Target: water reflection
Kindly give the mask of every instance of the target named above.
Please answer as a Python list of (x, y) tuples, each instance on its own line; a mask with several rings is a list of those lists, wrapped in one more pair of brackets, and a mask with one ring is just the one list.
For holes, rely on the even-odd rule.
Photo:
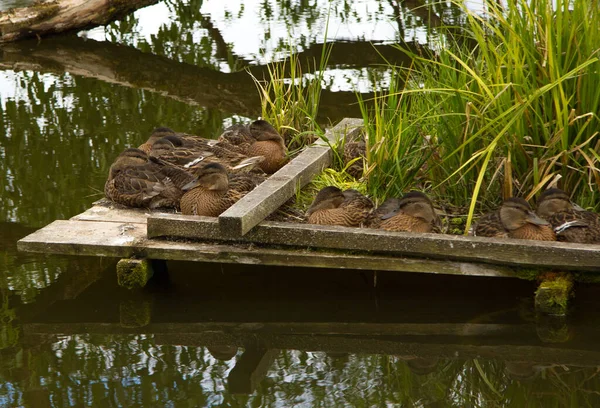
[[(536, 336), (536, 324), (525, 309), (530, 307), (519, 299), (532, 289), (528, 283), (492, 282), (486, 279), (441, 278), (446, 291), (431, 299), (431, 280), (418, 276), (387, 273), (380, 276), (381, 286), (375, 293), (360, 273), (302, 270), (303, 278), (282, 276), (277, 268), (226, 267), (218, 274), (210, 267), (189, 272), (198, 264), (172, 263), (168, 279), (157, 280), (144, 292), (134, 293), (117, 289), (112, 273), (70, 297), (61, 297), (40, 308), (21, 309), (1, 321), (4, 328), (12, 326), (17, 337), (0, 348), (0, 402), (5, 405), (50, 406), (303, 406), (542, 406), (597, 406), (598, 370), (600, 359), (596, 346), (599, 333), (592, 314), (579, 313), (570, 322), (578, 337), (559, 343), (545, 343)], [(597, 289), (580, 291), (583, 306), (593, 311)], [(138, 325), (129, 325), (135, 314), (150, 317)], [(512, 296), (493, 295), (510, 289)], [(111, 303), (106, 302), (106, 293), (111, 293)], [(342, 281), (345, 289), (337, 291)]]
[(216, 0), (165, 1), (139, 11), (122, 21), (77, 35), (3, 45), (0, 78), (0, 397), (0, 406), (396, 406), (451, 407), (478, 406), (598, 406), (598, 295), (593, 287), (577, 289), (578, 310), (567, 320), (545, 321), (534, 315), (530, 300), (533, 287), (530, 283), (382, 274), (376, 289), (366, 272), (296, 270), (291, 275), (284, 269), (193, 264), (170, 264), (170, 275), (155, 277), (151, 286), (138, 294), (116, 288), (114, 260), (18, 254), (15, 241), (56, 219), (66, 219), (86, 209), (101, 193), (108, 165), (123, 148), (140, 144), (155, 126), (166, 125), (174, 129), (209, 136), (233, 122), (255, 117), (260, 113), (258, 96), (247, 70), (263, 78), (268, 60), (286, 58), (291, 47), (300, 53), (302, 62), (319, 59), (324, 41), (335, 43), (327, 70), (319, 121), (324, 124), (358, 114), (354, 91), (369, 92), (388, 81), (388, 72), (377, 65), (384, 59), (399, 64), (410, 63), (390, 45), (400, 40), (434, 48), (440, 23), (460, 23), (461, 15), (451, 3), (385, 0), (292, 2), (247, 0), (228, 5)]

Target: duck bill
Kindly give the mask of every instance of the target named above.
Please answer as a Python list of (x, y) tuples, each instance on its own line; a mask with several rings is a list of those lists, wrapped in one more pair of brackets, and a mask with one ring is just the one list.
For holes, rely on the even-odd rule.
[(579, 205), (575, 203), (571, 202), (571, 204), (574, 210), (577, 211), (587, 211), (584, 208)]
[(527, 222), (532, 224), (539, 225), (549, 225), (549, 222), (548, 222), (535, 214), (536, 213), (530, 212), (529, 212), (527, 216)]
[(199, 184), (198, 178), (188, 183), (181, 188), (183, 191), (187, 191), (192, 189), (198, 186)]

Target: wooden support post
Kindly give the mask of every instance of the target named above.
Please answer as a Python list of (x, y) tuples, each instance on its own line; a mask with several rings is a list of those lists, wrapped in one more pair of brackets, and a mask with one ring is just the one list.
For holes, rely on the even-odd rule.
[(251, 394), (259, 383), (263, 379), (275, 358), (279, 354), (279, 350), (268, 350), (262, 347), (248, 347), (239, 359), (234, 367), (230, 372), (228, 378), (228, 389), (231, 394)]
[(562, 273), (558, 274), (550, 273), (544, 276), (535, 294), (535, 308), (537, 312), (549, 315), (566, 315), (568, 307), (568, 300), (571, 295), (573, 286), (573, 280), (571, 274)]
[(567, 317), (564, 315), (551, 315), (538, 313), (536, 319), (536, 331), (539, 339), (545, 343), (563, 343), (570, 340), (572, 332), (568, 324)]
[(147, 259), (137, 259), (128, 258), (122, 259), (117, 263), (117, 277), (119, 286), (129, 289), (144, 287), (153, 275), (153, 270), (151, 262)]
[(119, 306), (120, 318), (120, 325), (124, 328), (138, 328), (147, 326), (151, 322), (152, 308), (152, 302), (145, 299), (132, 299), (128, 300), (122, 301)]

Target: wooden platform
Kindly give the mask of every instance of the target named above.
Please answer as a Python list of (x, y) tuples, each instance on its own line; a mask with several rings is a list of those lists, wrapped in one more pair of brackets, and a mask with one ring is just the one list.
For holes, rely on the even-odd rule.
[(362, 121), (356, 119), (345, 119), (326, 133), (326, 140), (320, 141), (305, 150), (266, 181), (218, 217), (198, 217), (97, 205), (69, 220), (58, 220), (19, 241), (18, 248), (24, 251), (123, 258), (133, 257), (154, 259), (329, 268), (338, 268), (450, 274), (478, 276), (514, 277), (524, 276), (516, 268), (587, 271), (600, 273), (600, 246), (595, 245), (472, 237), (438, 234), (414, 234), (378, 230), (262, 221), (331, 163), (331, 144), (342, 138), (357, 138)]

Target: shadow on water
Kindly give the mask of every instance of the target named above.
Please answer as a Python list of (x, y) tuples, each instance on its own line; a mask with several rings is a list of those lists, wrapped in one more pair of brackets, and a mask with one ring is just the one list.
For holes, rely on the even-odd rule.
[[(594, 314), (598, 289), (594, 287), (577, 290), (581, 308), (558, 328), (570, 334), (551, 341), (538, 335), (547, 327), (532, 312), (532, 283), (509, 279), (472, 278), (379, 272), (378, 286), (374, 289), (370, 272), (168, 262), (168, 274), (157, 275), (144, 290), (130, 292), (117, 287), (113, 266), (104, 269), (85, 260), (68, 264), (88, 264), (87, 270), (103, 270), (87, 277), (93, 285), (71, 285), (71, 296), (65, 296), (68, 283), (47, 288), (56, 298), (14, 310), (13, 325), (19, 333), (18, 340), (4, 348), (0, 377), (13, 389), (5, 397), (12, 401), (59, 401), (77, 390), (77, 400), (97, 404), (149, 406), (188, 401), (201, 406), (216, 403), (234, 406), (293, 406), (299, 404), (330, 406), (377, 405), (382, 401), (412, 405), (420, 401), (435, 406), (472, 406), (480, 398), (495, 406), (517, 400), (528, 406), (563, 406), (567, 393), (580, 401), (580, 406), (594, 406), (598, 401), (592, 390), (599, 385), (595, 375), (600, 364), (600, 353), (596, 347), (600, 334)], [(61, 278), (70, 283), (84, 272), (81, 267), (66, 272)]]

